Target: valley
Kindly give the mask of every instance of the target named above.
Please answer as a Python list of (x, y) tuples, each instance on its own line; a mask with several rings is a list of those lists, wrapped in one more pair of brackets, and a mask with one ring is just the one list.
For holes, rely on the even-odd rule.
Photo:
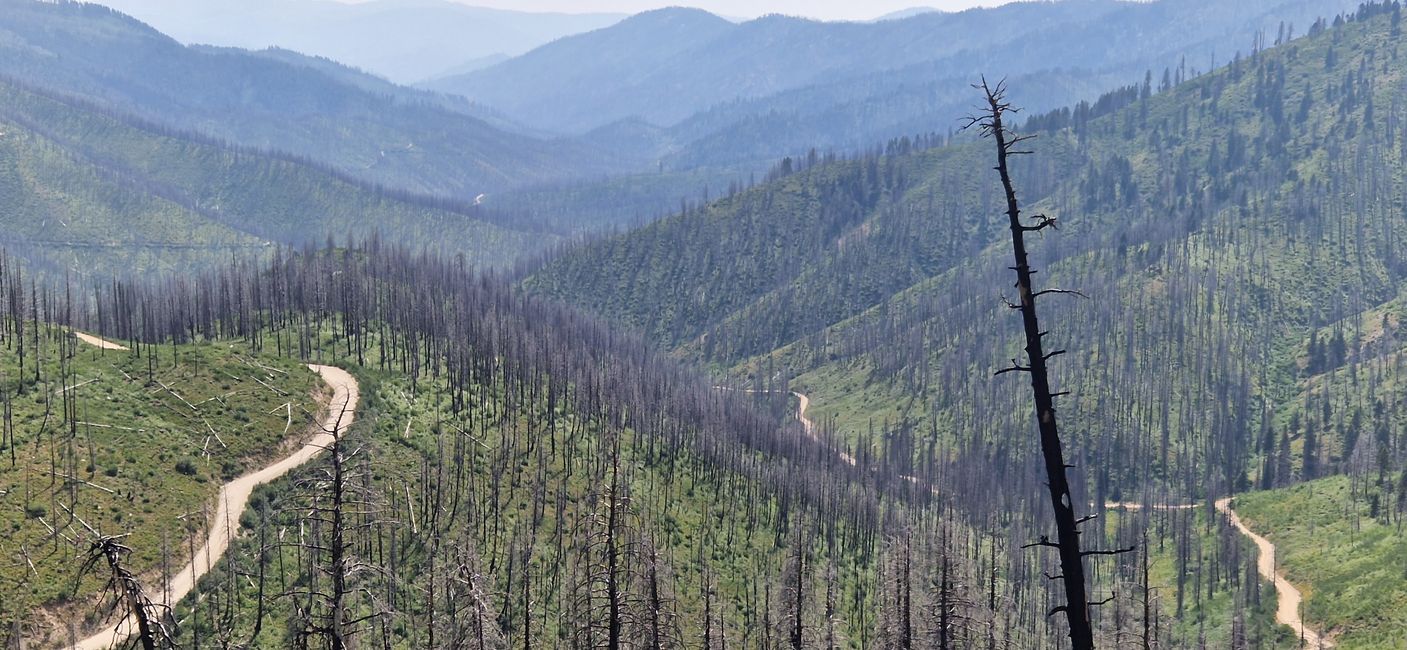
[(1407, 69), (1400, 1), (1061, 0), (835, 20), (829, 3), (738, 17), (711, 6), (625, 9), (602, 0), (564, 10), (539, 0), (502, 10), (433, 0), (230, 2), (85, 3), (0, 0), (0, 594), (0, 645), (9, 648), (476, 648), (861, 650), (1390, 649), (1407, 640), (1407, 353)]

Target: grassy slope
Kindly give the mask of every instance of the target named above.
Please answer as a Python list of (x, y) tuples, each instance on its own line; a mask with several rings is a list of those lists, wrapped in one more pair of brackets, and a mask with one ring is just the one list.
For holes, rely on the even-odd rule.
[[(553, 531), (565, 530), (570, 548), (602, 485), (581, 460), (597, 445), (595, 422), (577, 422), (565, 407), (558, 413), (557, 428), (547, 428), (546, 413), (504, 413), (504, 404), (491, 388), (476, 387), (486, 398), (472, 416), (461, 421), (447, 420), (448, 400), (434, 383), (413, 387), (405, 376), (356, 365), (352, 358), (332, 361), (353, 370), (363, 387), (362, 410), (351, 436), (376, 467), (374, 485), (392, 500), (404, 490), (419, 495), (427, 486), (426, 462), (433, 468), (443, 450), (451, 448), (462, 429), (479, 442), (469, 447), (468, 463), (483, 507), (487, 508), (494, 456), (506, 447), (517, 455), (509, 475), (502, 477), (503, 505), (486, 528), (455, 522), (439, 537), (447, 541), (468, 539), (494, 583), (487, 590), (497, 598), (513, 585), (508, 569), (515, 544), (532, 538), (532, 570), (535, 576), (534, 609), (546, 624), (535, 628), (534, 641), (569, 643), (559, 617), (576, 567), (572, 549), (565, 559), (556, 559)], [(758, 576), (772, 578), (781, 572), (787, 550), (785, 540), (777, 540), (771, 522), (780, 515), (775, 499), (760, 497), (747, 482), (706, 478), (645, 459), (644, 442), (628, 436), (624, 443), (629, 481), (631, 528), (654, 539), (671, 573), (669, 594), (685, 640), (702, 637), (703, 604), (698, 593), (704, 559), (718, 582), (714, 616), (726, 616), (729, 641), (760, 643), (761, 607)], [(874, 569), (870, 559), (845, 556), (837, 566), (848, 617), (841, 626), (853, 649), (870, 634), (873, 617), (863, 618)], [(560, 521), (550, 500), (532, 534), (533, 475), (537, 456), (509, 442), (511, 429), (531, 431), (541, 449), (548, 449), (546, 494), (563, 494), (567, 507)], [(260, 491), (251, 502), (253, 509), (268, 508), (270, 525), (286, 531), (297, 527), (281, 509), (292, 503), (293, 481), (312, 472), (312, 465)], [(288, 644), (289, 599), (269, 599), (267, 619), (259, 638), (260, 646), (280, 647)], [(231, 554), (232, 562), (246, 573), (257, 565), (253, 514), (241, 519), (249, 532)], [(268, 577), (279, 589), (296, 584), (298, 551), (286, 548), (282, 561), (271, 553), (268, 566), (289, 566), (289, 573)], [(184, 640), (212, 635), (209, 616), (196, 615), (188, 598), (178, 615), (201, 627), (183, 626)], [(219, 591), (228, 587), (229, 562), (203, 579), (200, 586), (211, 602), (219, 602)], [(247, 638), (253, 620), (247, 607), (233, 624), (234, 638)], [(397, 629), (406, 648), (425, 643), (425, 629)], [(735, 503), (751, 503), (756, 529), (743, 528)], [(418, 539), (405, 548), (410, 561), (425, 561), (426, 540)], [(257, 592), (249, 582), (236, 581), (241, 602), (251, 603)], [(419, 568), (405, 588), (425, 590), (430, 580)], [(685, 453), (673, 463), (686, 466), (698, 462)], [(570, 441), (570, 429), (579, 426), (589, 433)], [(820, 574), (811, 577), (817, 594), (823, 589)], [(822, 553), (819, 540), (811, 552)]]
[(1329, 630), (1343, 650), (1398, 647), (1407, 631), (1407, 537), (1403, 533), (1400, 513), (1390, 521), (1372, 516), (1371, 506), (1363, 497), (1353, 498), (1356, 483), (1350, 477), (1337, 476), (1281, 489), (1239, 496), (1236, 507), (1248, 524), (1277, 546), (1277, 558), (1290, 580), (1300, 586), (1305, 593), (1304, 614), (1306, 619)]
[[(48, 329), (41, 336), (44, 380), (33, 382), (33, 347), (27, 347), (28, 362), (22, 386), (14, 341), (0, 347), (0, 385), (12, 398), (15, 446), (0, 449), (0, 588), (8, 595), (0, 601), (0, 624), (6, 625), (35, 606), (64, 613), (65, 619), (24, 618), (40, 627), (58, 627), (57, 620), (81, 622), (94, 615), (93, 600), (102, 586), (98, 578), (77, 576), (90, 537), (82, 521), (105, 534), (128, 534), (124, 542), (135, 550), (128, 566), (158, 585), (163, 544), (169, 548), (173, 570), (188, 553), (184, 544), (200, 531), (195, 524), (220, 483), (277, 456), (283, 441), (299, 436), (313, 418), (320, 382), (301, 365), (283, 360), (252, 356), (226, 344), (163, 348), (150, 376), (146, 358), (84, 345), (72, 350), (71, 364), (74, 375), (66, 394), (75, 401), (76, 423), (64, 418), (56, 375), (61, 351), (57, 337), (68, 338), (62, 329)], [(217, 431), (224, 445), (208, 432)], [(53, 404), (46, 420), (46, 402)]]
[[(5, 243), (15, 252), (28, 247), (20, 242), (31, 242), (32, 249), (23, 251), (52, 268), (84, 269), (97, 272), (114, 271), (121, 267), (136, 270), (166, 270), (199, 263), (200, 258), (214, 254), (222, 257), (238, 250), (258, 250), (265, 243), (258, 238), (206, 219), (164, 199), (124, 188), (121, 182), (97, 168), (78, 163), (64, 152), (63, 148), (0, 117), (0, 217), (5, 222)], [(180, 247), (171, 246), (177, 232), (185, 235)], [(120, 263), (109, 251), (119, 247), (124, 254)]]
[[(1236, 647), (1230, 642), (1238, 627), (1251, 648), (1286, 649), (1295, 647), (1289, 628), (1273, 624), (1276, 601), (1274, 588), (1267, 580), (1259, 580), (1260, 602), (1240, 602), (1244, 610), (1242, 622), (1234, 622), (1237, 594), (1217, 582), (1209, 594), (1202, 593), (1200, 577), (1188, 576), (1184, 584), (1183, 609), (1179, 611), (1177, 585), (1180, 568), (1174, 539), (1170, 535), (1149, 540), (1149, 581), (1154, 587), (1153, 599), (1160, 617), (1159, 625), (1169, 627), (1178, 647)], [(1222, 561), (1221, 555), (1230, 551), (1236, 553), (1241, 563), (1255, 562), (1255, 547), (1251, 542), (1233, 531), (1222, 516), (1209, 526), (1203, 508), (1192, 511), (1176, 511), (1157, 513), (1154, 517), (1168, 521), (1181, 517), (1187, 518), (1197, 533), (1194, 543), (1196, 557), (1190, 559), (1195, 566)], [(1128, 588), (1131, 599), (1129, 606), (1137, 610), (1141, 605), (1142, 592)], [(1235, 540), (1234, 549), (1221, 543), (1221, 538), (1228, 535)], [(1114, 518), (1138, 515), (1117, 512)], [(1153, 525), (1153, 531), (1167, 530), (1161, 525)], [(1239, 579), (1250, 579), (1243, 571)]]

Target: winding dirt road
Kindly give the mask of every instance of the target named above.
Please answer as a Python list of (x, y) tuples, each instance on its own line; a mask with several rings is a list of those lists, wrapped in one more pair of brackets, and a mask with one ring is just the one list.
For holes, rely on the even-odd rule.
[[(804, 415), (810, 406), (810, 400), (808, 396), (799, 392), (791, 391), (791, 394), (797, 397), (799, 404), (796, 416), (797, 420), (801, 423), (808, 437), (817, 442), (822, 442), (815, 430), (815, 423)], [(847, 464), (851, 466), (856, 466), (857, 462), (853, 455), (842, 450), (837, 452), (840, 459)], [(904, 477), (912, 481), (912, 477)]]
[[(259, 470), (235, 479), (221, 487), (217, 497), (217, 510), (205, 542), (195, 553), (190, 562), (171, 578), (166, 591), (171, 599), (165, 605), (174, 605), (192, 591), (196, 583), (221, 559), (238, 527), (238, 518), (245, 508), (254, 488), (272, 482), (325, 451), (335, 439), (353, 423), (359, 398), (359, 385), (355, 378), (341, 368), (311, 364), (307, 367), (317, 373), (334, 391), (321, 425), (313, 436), (293, 454)], [(91, 635), (70, 648), (74, 650), (103, 650), (118, 646), (133, 634), (135, 626), (128, 624), (115, 624)], [(88, 335), (76, 334), (80, 339), (106, 349), (125, 350), (126, 348)]]
[[(1313, 629), (1305, 625), (1300, 613), (1303, 597), (1302, 592), (1287, 580), (1282, 572), (1276, 571), (1276, 547), (1265, 538), (1250, 530), (1231, 506), (1231, 498), (1227, 497), (1214, 502), (1215, 508), (1226, 515), (1237, 530), (1255, 544), (1259, 551), (1257, 568), (1260, 575), (1274, 584), (1278, 597), (1276, 622), (1290, 627), (1301, 641), (1302, 647), (1311, 649), (1332, 648), (1333, 643)], [(805, 416), (810, 404), (810, 398), (801, 392), (790, 391), (800, 400), (796, 418), (803, 425), (806, 435), (815, 441), (820, 442), (820, 438), (816, 432), (814, 422)], [(1144, 508), (1141, 504), (1133, 502), (1108, 502), (1105, 507), (1111, 509), (1138, 510)], [(1199, 507), (1195, 504), (1150, 505), (1154, 510), (1187, 510)], [(843, 451), (838, 451), (839, 456), (846, 463), (853, 466), (857, 463), (853, 456)], [(916, 477), (902, 476), (906, 480), (917, 483)], [(748, 393), (760, 391), (743, 389)]]
[[(1305, 624), (1300, 614), (1303, 597), (1302, 592), (1285, 578), (1284, 573), (1277, 570), (1275, 545), (1250, 529), (1231, 506), (1231, 497), (1225, 497), (1213, 503), (1216, 510), (1226, 515), (1233, 526), (1244, 536), (1251, 540), (1259, 551), (1257, 565), (1258, 572), (1263, 578), (1272, 582), (1277, 593), (1278, 601), (1275, 619), (1278, 624), (1289, 626), (1301, 642), (1301, 646), (1309, 649), (1332, 648), (1334, 644), (1315, 630)], [(1143, 508), (1141, 504), (1130, 502), (1110, 502), (1105, 505), (1107, 509), (1139, 510)], [(1194, 504), (1176, 504), (1172, 505), (1153, 505), (1148, 508), (1155, 510), (1187, 510), (1200, 507)]]
[(1257, 546), (1259, 553), (1257, 568), (1261, 576), (1268, 580), (1272, 581), (1279, 597), (1276, 615), (1276, 622), (1291, 627), (1305, 648), (1331, 648), (1334, 644), (1314, 630), (1306, 626), (1300, 614), (1300, 609), (1303, 597), (1299, 589), (1289, 582), (1282, 572), (1277, 571), (1276, 554), (1275, 546), (1266, 539), (1250, 530), (1230, 505), (1231, 500), (1228, 496), (1215, 502), (1216, 509), (1227, 515), (1231, 523)]
[[(805, 435), (813, 441), (819, 443), (823, 442), (816, 430), (815, 423), (804, 415), (810, 406), (810, 400), (808, 396), (796, 391), (787, 391), (792, 395), (797, 397), (799, 405), (795, 417), (802, 424)], [(842, 450), (836, 452), (841, 461), (853, 467), (858, 463), (853, 455)], [(756, 389), (738, 389), (725, 386), (713, 386), (717, 390), (730, 390), (747, 393), (758, 393), (779, 392), (781, 391), (768, 391)]]

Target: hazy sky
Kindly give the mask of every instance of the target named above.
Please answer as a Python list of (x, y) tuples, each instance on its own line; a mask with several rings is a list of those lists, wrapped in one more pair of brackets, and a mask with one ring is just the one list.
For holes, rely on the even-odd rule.
[(978, 6), (993, 6), (1003, 4), (1012, 0), (679, 0), (674, 2), (658, 0), (454, 0), (470, 5), (527, 11), (545, 11), (578, 13), (601, 12), (633, 13), (673, 5), (698, 7), (717, 14), (733, 17), (750, 18), (769, 13), (779, 13), (831, 20), (862, 20), (917, 6), (926, 6), (952, 11)]

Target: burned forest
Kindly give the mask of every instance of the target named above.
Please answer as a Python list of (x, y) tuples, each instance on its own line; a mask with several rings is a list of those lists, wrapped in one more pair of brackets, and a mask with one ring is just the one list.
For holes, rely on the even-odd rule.
[(659, 5), (628, 15), (604, 0), (557, 12), (448, 2), (0, 1), (0, 648), (763, 650), (1388, 650), (1407, 640), (1407, 337), (1407, 65), (1398, 0), (1058, 0), (944, 11), (814, 1), (795, 17), (777, 0), (760, 0), (756, 16)]

